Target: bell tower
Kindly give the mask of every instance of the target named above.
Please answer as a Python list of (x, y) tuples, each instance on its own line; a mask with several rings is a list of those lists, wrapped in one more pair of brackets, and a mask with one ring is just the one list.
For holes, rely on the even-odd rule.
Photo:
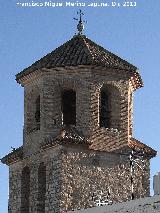
[(82, 34), (82, 19), (79, 23), (79, 33), (59, 47), (16, 75), (16, 80), (24, 89), (24, 138), (22, 146), (5, 156), (1, 161), (9, 166), (10, 173), (9, 206), (9, 213), (59, 213), (70, 210), (82, 208), (92, 207), (96, 205), (96, 197), (100, 191), (109, 196), (112, 202), (117, 202), (129, 200), (131, 196), (130, 165), (129, 156), (132, 150), (135, 154), (143, 159), (143, 166), (140, 168), (136, 166), (133, 178), (134, 186), (134, 194), (135, 198), (149, 196), (149, 182), (150, 170), (149, 163), (150, 159), (156, 155), (156, 151), (132, 137), (133, 135), (132, 130), (133, 92), (143, 86), (142, 80), (137, 68), (119, 57), (100, 46)]

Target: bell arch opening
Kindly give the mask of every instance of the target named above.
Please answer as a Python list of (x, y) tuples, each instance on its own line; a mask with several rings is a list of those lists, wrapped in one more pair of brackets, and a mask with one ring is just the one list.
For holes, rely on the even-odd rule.
[(35, 106), (35, 118), (37, 129), (40, 129), (40, 95), (38, 95), (37, 99), (36, 97)]
[(120, 125), (120, 101), (121, 95), (120, 97), (120, 92), (115, 86), (111, 85), (104, 85), (101, 89), (100, 93), (99, 108), (99, 123), (100, 127), (110, 128), (119, 129)]
[(70, 125), (76, 125), (76, 92), (73, 90), (63, 90), (62, 93), (62, 124), (67, 125), (67, 126)]

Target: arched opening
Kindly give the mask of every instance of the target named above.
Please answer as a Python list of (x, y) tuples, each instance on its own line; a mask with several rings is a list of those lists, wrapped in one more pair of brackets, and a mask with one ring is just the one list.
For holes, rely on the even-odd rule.
[(63, 124), (68, 125), (75, 125), (76, 123), (76, 92), (72, 90), (64, 90), (62, 93), (62, 118)]
[(111, 102), (110, 97), (111, 99), (110, 93), (109, 95), (108, 91), (102, 90), (100, 94), (100, 126), (103, 127), (110, 128), (111, 126)]
[(104, 85), (101, 90), (100, 95), (99, 113), (99, 123), (100, 127), (110, 128), (119, 129), (120, 123), (120, 93), (118, 89), (112, 85)]
[(46, 186), (46, 166), (43, 164), (45, 163), (41, 163), (38, 169), (38, 195), (37, 210), (39, 212), (45, 212), (45, 202)]
[(37, 129), (40, 129), (40, 95), (39, 95), (36, 100), (35, 105), (36, 105), (35, 118), (36, 123), (37, 127)]
[(29, 211), (29, 205), (30, 189), (30, 171), (28, 166), (27, 166), (25, 167), (24, 167), (22, 171), (21, 182), (21, 213), (28, 213)]

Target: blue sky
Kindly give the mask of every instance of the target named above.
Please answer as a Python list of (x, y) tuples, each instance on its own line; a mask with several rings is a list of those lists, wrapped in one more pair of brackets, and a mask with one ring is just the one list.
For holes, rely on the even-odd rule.
[[(19, 72), (43, 56), (71, 38), (76, 33), (76, 21), (72, 19), (77, 16), (76, 12), (81, 7), (23, 7), (15, 5), (18, 2), (33, 2), (27, 1), (6, 0), (0, 3), (0, 63), (1, 67), (0, 76), (0, 114), (1, 118), (0, 129), (1, 134), (0, 151), (0, 158), (11, 151), (11, 147), (18, 147), (22, 145), (23, 113), (23, 89), (15, 81), (15, 74)], [(134, 137), (152, 147), (160, 152), (159, 132), (160, 132), (160, 75), (160, 20), (160, 4), (159, 0), (137, 0), (137, 7), (85, 7), (81, 8), (85, 14), (84, 19), (88, 21), (85, 26), (85, 35), (105, 48), (111, 51), (130, 62), (138, 67), (144, 82), (144, 87), (136, 91), (134, 97)], [(0, 212), (7, 213), (8, 185), (8, 167), (0, 163)], [(151, 162), (151, 177), (160, 170), (160, 156), (155, 158)], [(101, 1), (99, 0), (88, 1), (90, 0), (81, 1), (87, 4), (90, 2), (98, 2), (96, 3), (106, 2), (110, 3), (110, 0)], [(115, 0), (115, 2), (124, 2), (121, 0)], [(58, 1), (66, 4), (64, 0)], [(37, 0), (36, 2), (46, 2)]]

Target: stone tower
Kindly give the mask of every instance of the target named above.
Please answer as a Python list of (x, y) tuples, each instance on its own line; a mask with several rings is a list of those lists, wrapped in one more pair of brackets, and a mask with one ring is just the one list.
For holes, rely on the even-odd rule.
[(129, 155), (133, 150), (136, 157), (143, 158), (143, 166), (135, 168), (133, 177), (135, 198), (149, 196), (149, 178), (150, 170), (149, 163), (150, 159), (156, 155), (156, 151), (132, 137), (133, 92), (143, 86), (141, 77), (136, 67), (101, 47), (80, 33), (70, 40), (16, 75), (16, 81), (24, 87), (24, 135), (23, 146), (11, 152), (2, 159), (2, 162), (9, 166), (9, 213), (59, 213), (74, 209), (85, 208), (95, 206), (95, 201), (94, 197), (98, 196), (99, 191), (103, 191), (103, 194), (109, 195), (112, 202), (127, 201), (131, 196), (130, 166)]

